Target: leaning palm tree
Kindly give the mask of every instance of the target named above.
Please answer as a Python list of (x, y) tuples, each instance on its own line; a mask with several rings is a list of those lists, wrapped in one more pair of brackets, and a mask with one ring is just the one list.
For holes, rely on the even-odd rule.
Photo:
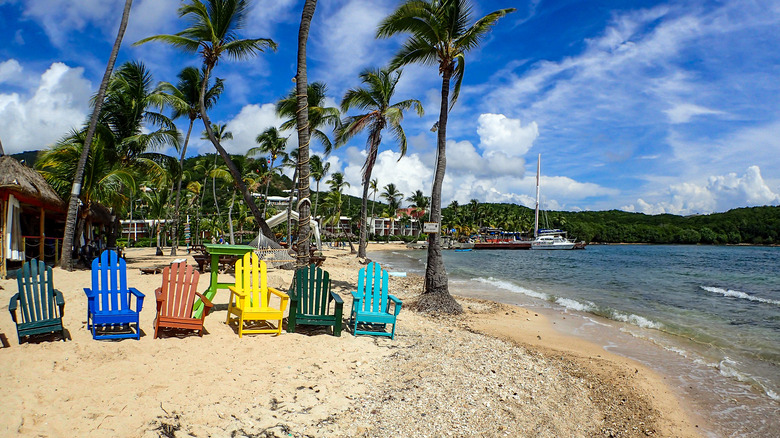
[[(176, 119), (185, 115), (189, 120), (188, 130), (181, 150), (179, 162), (179, 172), (176, 183), (176, 192), (172, 225), (174, 236), (178, 236), (179, 210), (182, 182), (183, 164), (194, 122), (200, 117), (199, 103), (200, 91), (203, 75), (202, 69), (189, 66), (184, 68), (178, 75), (179, 80), (176, 86), (163, 81), (158, 87), (164, 98), (166, 104), (172, 108), (173, 112), (171, 118)], [(216, 78), (214, 85), (207, 89), (204, 102), (206, 109), (211, 108), (216, 102), (224, 89), (224, 85), (222, 79)], [(174, 238), (170, 255), (175, 256), (177, 252), (178, 238)]]
[(67, 215), (64, 233), (62, 257), (60, 266), (70, 271), (73, 267), (72, 252), (79, 205), (79, 199), (87, 160), (103, 102), (104, 95), (110, 78), (127, 25), (132, 4), (132, 0), (126, 0), (118, 31), (96, 99), (82, 150), (75, 170), (71, 193), (69, 200)]
[[(285, 151), (288, 139), (288, 137), (281, 137), (279, 131), (276, 127), (270, 127), (256, 137), (256, 141), (260, 146), (254, 148), (250, 148), (247, 153), (248, 157), (259, 153), (264, 154), (269, 154), (271, 157), (269, 172), (273, 175), (275, 160), (280, 156), (284, 158), (286, 156)], [(269, 178), (266, 184), (264, 196), (264, 200), (263, 217), (266, 217), (268, 201), (268, 194), (271, 178)]]
[(363, 188), (361, 209), (360, 232), (358, 251), (358, 258), (366, 258), (367, 234), (367, 210), (368, 194), (372, 171), (375, 164), (380, 143), (382, 139), (381, 134), (384, 128), (389, 127), (398, 143), (400, 154), (399, 160), (405, 155), (407, 144), (405, 133), (401, 125), (404, 110), (415, 108), (418, 115), (422, 116), (424, 112), (421, 104), (418, 100), (409, 99), (394, 103), (390, 103), (402, 72), (386, 69), (366, 70), (360, 74), (362, 82), (366, 86), (348, 90), (341, 103), (343, 113), (355, 107), (368, 112), (359, 115), (347, 117), (339, 130), (338, 144), (344, 143), (366, 128), (369, 132), (366, 144), (367, 156), (363, 168), (362, 182)]
[(317, 196), (315, 199), (315, 203), (313, 216), (316, 220), (317, 217), (317, 210), (319, 198), (319, 188), (321, 180), (328, 174), (330, 167), (330, 162), (323, 162), (321, 157), (318, 155), (312, 155), (310, 161), (311, 174), (311, 178), (317, 183), (316, 188)]
[[(442, 78), (440, 116), (438, 122), (437, 159), (432, 190), (430, 220), (437, 223), (441, 222), (441, 195), (446, 166), (446, 134), (448, 111), (457, 100), (465, 69), (465, 54), (470, 50), (475, 49), (498, 19), (514, 11), (514, 8), (500, 9), (481, 18), (469, 26), (473, 9), (469, 0), (408, 0), (380, 23), (376, 37), (385, 38), (401, 33), (409, 34), (409, 38), (391, 61), (391, 68), (415, 63), (438, 66), (438, 71)], [(442, 257), (439, 233), (430, 233), (429, 237), (424, 292), (419, 304), (420, 310), (453, 313), (461, 313), (462, 309), (449, 293), (447, 276)], [(455, 86), (450, 99), (450, 81), (455, 79)]]
[(222, 56), (238, 60), (247, 59), (267, 49), (276, 49), (277, 45), (273, 40), (264, 38), (250, 39), (239, 39), (237, 34), (245, 23), (250, 3), (246, 0), (193, 0), (187, 0), (178, 10), (179, 16), (189, 20), (190, 26), (182, 31), (172, 35), (157, 35), (140, 40), (133, 45), (137, 45), (152, 41), (164, 42), (191, 53), (200, 53), (203, 59), (204, 71), (199, 100), (200, 113), (209, 139), (227, 166), (238, 188), (265, 235), (273, 239), (273, 234), (265, 221), (250, 192), (243, 182), (239, 171), (211, 129), (211, 122), (206, 111), (205, 94), (210, 74)]

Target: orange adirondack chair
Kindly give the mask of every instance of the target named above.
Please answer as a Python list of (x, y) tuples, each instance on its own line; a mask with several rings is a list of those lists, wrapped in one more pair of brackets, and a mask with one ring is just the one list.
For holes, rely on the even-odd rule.
[[(155, 291), (157, 303), (157, 316), (154, 323), (155, 327), (154, 339), (158, 337), (158, 332), (161, 327), (189, 329), (199, 331), (199, 335), (203, 336), (203, 321), (213, 306), (209, 300), (197, 291), (200, 273), (185, 261), (181, 261), (163, 269), (163, 279), (162, 286)], [(204, 312), (200, 318), (192, 318), (194, 302), (196, 296), (200, 298), (204, 304)]]

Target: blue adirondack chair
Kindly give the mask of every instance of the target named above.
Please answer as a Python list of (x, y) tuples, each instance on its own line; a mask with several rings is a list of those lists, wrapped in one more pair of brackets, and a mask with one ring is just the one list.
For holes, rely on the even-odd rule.
[[(388, 273), (377, 262), (372, 262), (359, 271), (358, 286), (356, 291), (351, 292), (353, 299), (352, 313), (350, 322), (353, 323), (353, 335), (364, 334), (394, 337), (397, 316), (401, 311), (402, 301), (388, 293)], [(389, 333), (385, 331), (370, 331), (358, 329), (359, 324), (378, 326), (382, 328), (387, 324), (392, 324), (392, 331)]]
[[(60, 332), (64, 341), (67, 337), (61, 320), (64, 313), (64, 299), (62, 293), (53, 287), (52, 268), (45, 265), (43, 261), (34, 259), (29, 262), (24, 263), (23, 268), (17, 272), (18, 292), (12, 296), (9, 305), (9, 311), (13, 320), (16, 324), (18, 338), (20, 343), (24, 336), (47, 333)], [(19, 308), (21, 318), (17, 319), (17, 308)]]
[[(94, 339), (140, 338), (139, 314), (141, 312), (145, 295), (134, 288), (127, 288), (126, 269), (126, 262), (112, 250), (106, 250), (97, 258), (92, 261), (92, 288), (84, 288), (88, 301), (87, 328), (91, 330)], [(135, 311), (131, 307), (133, 295), (136, 299)]]

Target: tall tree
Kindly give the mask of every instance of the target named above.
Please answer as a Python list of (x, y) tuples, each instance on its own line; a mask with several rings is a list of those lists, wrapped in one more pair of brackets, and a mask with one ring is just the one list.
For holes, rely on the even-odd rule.
[(81, 190), (85, 167), (94, 134), (96, 129), (106, 90), (127, 25), (132, 4), (132, 0), (126, 0), (119, 28), (96, 99), (83, 147), (76, 169), (69, 201), (66, 223), (64, 233), (61, 266), (69, 271), (73, 269), (72, 251), (79, 204), (79, 197)]
[(369, 185), (372, 192), (373, 199), (371, 213), (371, 217), (373, 220), (374, 214), (374, 208), (376, 201), (376, 195), (379, 189), (378, 188), (378, 180), (379, 179), (375, 178), (374, 179), (370, 181)]
[(317, 216), (317, 212), (319, 197), (319, 188), (321, 180), (328, 174), (330, 167), (330, 162), (323, 162), (321, 157), (318, 155), (312, 155), (310, 159), (311, 177), (317, 184), (316, 188), (317, 196), (315, 199), (315, 203), (314, 207), (313, 216), (316, 220)]
[[(218, 200), (216, 190), (216, 178), (218, 177), (223, 180), (229, 180), (220, 172), (224, 171), (224, 167), (217, 165), (216, 156), (214, 158), (214, 167), (209, 174), (212, 178), (212, 192), (217, 216), (220, 217), (221, 213), (220, 213)], [(211, 130), (214, 136), (219, 139), (220, 143), (226, 140), (232, 140), (233, 136), (231, 131), (227, 131), (227, 124), (212, 124)], [(208, 132), (204, 130), (201, 135), (201, 139), (208, 140), (209, 136)]]
[(337, 144), (343, 144), (357, 134), (365, 129), (369, 131), (366, 143), (367, 155), (363, 168), (362, 181), (363, 188), (361, 210), (359, 247), (357, 257), (366, 259), (367, 234), (368, 230), (367, 219), (367, 208), (368, 194), (372, 171), (375, 164), (382, 137), (382, 130), (389, 126), (398, 144), (400, 152), (399, 160), (405, 155), (407, 144), (405, 133), (401, 125), (404, 110), (415, 108), (419, 117), (424, 114), (422, 105), (418, 100), (410, 99), (395, 103), (391, 103), (396, 86), (401, 75), (401, 71), (392, 71), (388, 69), (365, 70), (360, 76), (364, 86), (348, 90), (341, 103), (341, 108), (344, 113), (354, 107), (367, 112), (357, 115), (348, 117), (342, 122), (338, 137)]
[[(166, 82), (160, 84), (159, 89), (163, 93), (166, 104), (173, 108), (172, 119), (176, 119), (185, 115), (189, 119), (188, 130), (181, 150), (179, 162), (179, 172), (176, 183), (176, 192), (172, 225), (174, 237), (170, 253), (171, 257), (177, 255), (178, 237), (179, 211), (184, 160), (193, 126), (195, 121), (200, 117), (199, 100), (203, 74), (203, 70), (190, 66), (184, 68), (178, 75), (179, 80), (176, 86)], [(207, 90), (204, 101), (206, 109), (211, 108), (216, 102), (224, 89), (224, 85), (222, 79), (216, 78), (214, 85)]]
[[(332, 174), (330, 179), (326, 181), (331, 190), (331, 201), (333, 204), (334, 211), (330, 221), (337, 229), (341, 229), (341, 221), (342, 203), (343, 205), (342, 196), (343, 188), (352, 186), (344, 178), (344, 174), (340, 172), (336, 172)], [(350, 243), (350, 247), (352, 247), (351, 241), (344, 230), (344, 233)]]
[(210, 74), (222, 56), (238, 60), (247, 59), (267, 49), (276, 49), (277, 45), (273, 40), (265, 38), (249, 39), (239, 39), (237, 35), (245, 23), (249, 7), (248, 0), (205, 0), (188, 0), (178, 10), (179, 17), (189, 20), (190, 26), (182, 31), (172, 35), (157, 35), (143, 39), (134, 44), (137, 45), (152, 41), (164, 42), (191, 53), (200, 53), (203, 59), (204, 71), (199, 100), (201, 116), (209, 139), (227, 166), (238, 188), (264, 234), (273, 240), (273, 234), (265, 221), (250, 192), (244, 183), (238, 169), (213, 132), (205, 104), (205, 94)]
[[(284, 157), (288, 138), (282, 137), (276, 127), (270, 127), (256, 137), (256, 142), (261, 146), (249, 149), (246, 155), (263, 154), (269, 154), (271, 158), (269, 168), (269, 172), (273, 173), (275, 161), (280, 156)], [(271, 178), (268, 178), (265, 189), (264, 198), (263, 218), (267, 214), (268, 194)]]
[[(442, 78), (440, 113), (437, 125), (437, 159), (432, 190), (430, 220), (437, 223), (441, 223), (441, 194), (446, 165), (446, 133), (449, 108), (456, 102), (465, 70), (465, 54), (478, 46), (492, 26), (502, 17), (514, 11), (514, 8), (500, 9), (481, 18), (469, 26), (473, 9), (469, 0), (408, 0), (380, 23), (377, 33), (377, 38), (386, 38), (398, 34), (409, 34), (409, 38), (392, 60), (390, 66), (395, 68), (410, 64), (436, 65)], [(424, 292), (418, 307), (424, 311), (455, 313), (463, 312), (460, 306), (449, 293), (447, 276), (441, 253), (441, 233), (430, 233), (429, 237)], [(455, 86), (450, 98), (450, 81), (455, 78)]]

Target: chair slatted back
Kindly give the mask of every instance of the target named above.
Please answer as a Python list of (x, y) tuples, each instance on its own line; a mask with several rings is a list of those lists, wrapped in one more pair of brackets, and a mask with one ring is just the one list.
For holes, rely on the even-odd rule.
[(126, 263), (124, 259), (120, 258), (116, 252), (112, 250), (106, 250), (97, 258), (92, 261), (92, 291), (96, 295), (95, 308), (95, 312), (116, 312), (130, 310), (130, 294), (127, 287), (126, 272)]
[(248, 251), (242, 258), (237, 261), (235, 266), (236, 288), (247, 294), (250, 299), (250, 307), (257, 307), (268, 306), (270, 298), (267, 285), (267, 267), (265, 262), (259, 259), (257, 255), (252, 251)]
[(304, 315), (328, 315), (328, 300), (330, 293), (330, 285), (329, 273), (312, 264), (307, 267), (304, 267), (297, 270), (295, 276), (295, 293), (298, 299), (297, 308), (298, 313)]
[(364, 268), (359, 271), (359, 275), (357, 292), (363, 296), (363, 299), (358, 310), (365, 312), (387, 312), (388, 292), (388, 275), (387, 271), (382, 269), (379, 263), (371, 262)]
[(55, 301), (52, 274), (52, 268), (45, 265), (43, 261), (34, 259), (29, 262), (24, 263), (23, 267), (17, 274), (17, 279), (22, 319), (23, 323), (43, 321), (59, 318), (59, 309)]
[(164, 298), (160, 311), (160, 315), (169, 317), (182, 318), (191, 318), (200, 274), (195, 270), (193, 266), (187, 264), (185, 260), (171, 265), (163, 269), (162, 295)]

